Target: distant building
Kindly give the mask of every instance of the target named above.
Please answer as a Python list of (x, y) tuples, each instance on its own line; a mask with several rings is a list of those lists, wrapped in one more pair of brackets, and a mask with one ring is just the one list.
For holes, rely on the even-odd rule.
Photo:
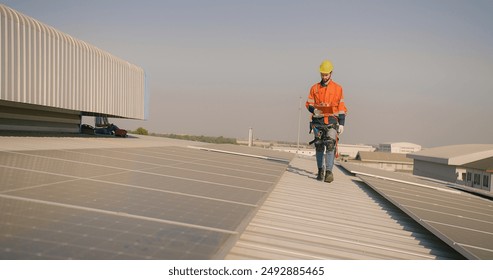
[[(356, 158), (358, 152), (363, 151), (371, 152), (375, 150), (373, 146), (361, 145), (339, 144), (338, 149), (339, 159), (343, 159), (343, 160)], [(298, 150), (298, 148), (291, 146), (273, 145), (271, 149), (282, 151), (298, 154), (298, 155), (313, 156), (315, 155), (315, 150), (313, 146), (301, 146)]]
[(459, 184), (491, 192), (492, 179), (493, 175), (493, 144), (468, 144), (466, 145), (456, 145), (432, 148), (428, 149), (412, 154), (406, 155), (410, 158), (414, 159), (413, 175), (422, 176)]
[(413, 171), (413, 159), (407, 158), (405, 154), (382, 152), (372, 152), (360, 151), (354, 161), (350, 162), (366, 166), (390, 171), (411, 172)]
[(295, 147), (277, 146), (273, 146), (272, 148), (273, 150), (287, 152), (305, 156), (314, 156), (315, 154), (315, 149), (311, 148), (299, 148), (299, 149)]
[(338, 154), (344, 157), (348, 157), (349, 159), (353, 159), (357, 157), (358, 152), (363, 152), (361, 151), (367, 152), (371, 152), (375, 151), (375, 148), (371, 146), (365, 145), (357, 145), (343, 144), (339, 144), (338, 147)]
[(396, 142), (394, 143), (385, 143), (379, 144), (379, 146), (378, 151), (383, 152), (396, 153), (400, 153), (405, 154), (417, 152), (421, 150), (422, 148), (421, 146), (416, 144), (404, 142)]

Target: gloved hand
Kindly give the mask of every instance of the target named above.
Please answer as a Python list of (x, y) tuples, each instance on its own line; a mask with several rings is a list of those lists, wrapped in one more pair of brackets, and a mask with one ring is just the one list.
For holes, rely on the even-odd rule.
[(341, 135), (342, 134), (344, 130), (344, 126), (343, 125), (339, 125), (338, 130), (338, 134)]
[(314, 112), (313, 113), (315, 117), (322, 117), (323, 115), (322, 111), (318, 109), (314, 109)]

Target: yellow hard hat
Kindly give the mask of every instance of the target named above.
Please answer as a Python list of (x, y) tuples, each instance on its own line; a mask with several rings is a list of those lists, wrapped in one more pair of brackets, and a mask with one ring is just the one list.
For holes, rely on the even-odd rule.
[(331, 73), (333, 71), (333, 67), (332, 63), (328, 60), (323, 60), (320, 66), (320, 73), (327, 74)]

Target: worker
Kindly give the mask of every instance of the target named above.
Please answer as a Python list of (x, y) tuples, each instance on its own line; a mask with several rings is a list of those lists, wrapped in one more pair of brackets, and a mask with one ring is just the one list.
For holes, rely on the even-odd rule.
[[(311, 88), (305, 105), (309, 112), (312, 113), (312, 120), (311, 125), (315, 127), (317, 125), (328, 125), (333, 124), (336, 130), (333, 134), (337, 134), (334, 140), (335, 144), (331, 148), (327, 145), (316, 145), (316, 156), (318, 171), (317, 180), (329, 183), (334, 180), (334, 176), (332, 170), (336, 153), (338, 137), (343, 133), (347, 109), (344, 102), (343, 88), (332, 80), (333, 66), (329, 60), (323, 60), (320, 66), (320, 71), (321, 81), (313, 85)], [(325, 171), (323, 168), (325, 157)]]

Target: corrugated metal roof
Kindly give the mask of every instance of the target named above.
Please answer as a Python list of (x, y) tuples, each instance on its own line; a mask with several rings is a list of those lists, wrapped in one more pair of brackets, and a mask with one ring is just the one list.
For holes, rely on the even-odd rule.
[(429, 161), (443, 164), (454, 165), (462, 165), (467, 163), (484, 159), (493, 156), (493, 144), (466, 144), (462, 145), (454, 145), (431, 148), (422, 150), (416, 153), (408, 154), (408, 157), (419, 160)]
[(490, 201), (482, 200), (471, 195), (446, 192), (439, 192), (433, 189), (419, 187), (399, 182), (384, 180), (369, 176), (358, 175), (368, 184), (378, 191), (413, 218), (458, 251), (464, 255), (471, 259), (493, 259), (493, 207)]
[(398, 174), (344, 163), (344, 168), (354, 173), (366, 183), (383, 196), (456, 250), (471, 259), (493, 259), (493, 201), (455, 189), (450, 188), (450, 183), (431, 182), (406, 174)]
[(316, 163), (313, 159), (295, 158), (277, 185), (226, 258), (231, 259), (462, 259), (463, 257), (421, 226), (358, 179), (347, 174), (334, 167), (335, 181), (329, 184), (315, 180), (315, 174), (311, 171), (315, 169)]

